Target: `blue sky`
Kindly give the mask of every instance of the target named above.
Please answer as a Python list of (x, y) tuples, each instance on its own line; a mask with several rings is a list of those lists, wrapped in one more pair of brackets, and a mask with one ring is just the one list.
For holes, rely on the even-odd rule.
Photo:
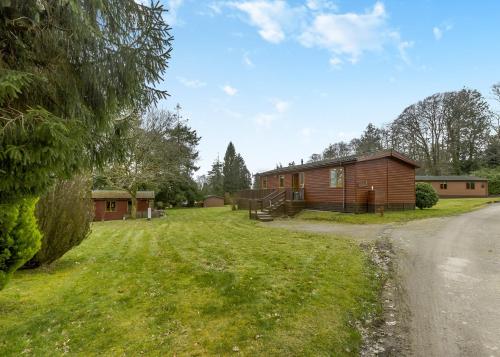
[(489, 99), (491, 84), (500, 81), (500, 31), (499, 27), (500, 1), (395, 1), (255, 0), (234, 1), (164, 0), (166, 6), (171, 9), (168, 19), (174, 37), (172, 57), (163, 85), (172, 96), (159, 106), (171, 109), (179, 102), (192, 127), (202, 136), (198, 176), (207, 172), (217, 155), (223, 156), (228, 142), (232, 141), (245, 160), (251, 173), (273, 168), (277, 163), (297, 162), (323, 150), (329, 143), (359, 136), (369, 122), (379, 125), (392, 121), (407, 106), (436, 92), (454, 90), (468, 87), (478, 89)]

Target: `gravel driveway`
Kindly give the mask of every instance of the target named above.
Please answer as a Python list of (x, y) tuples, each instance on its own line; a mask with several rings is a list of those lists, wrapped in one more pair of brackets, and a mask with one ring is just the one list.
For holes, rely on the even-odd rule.
[(398, 225), (353, 225), (280, 220), (268, 223), (265, 225), (294, 230), (345, 235), (355, 237), (362, 241), (371, 240), (383, 235), (392, 242), (396, 255), (397, 279), (405, 292), (403, 299), (411, 317), (406, 321), (398, 321), (410, 332), (408, 337), (410, 353), (415, 356), (500, 356), (500, 204), (492, 204), (485, 208), (469, 213), (453, 217), (420, 220)]
[(412, 316), (409, 326), (412, 351), (417, 356), (500, 356), (500, 204), (495, 204), (479, 210), (456, 217), (415, 221), (400, 227), (395, 227), (389, 234), (396, 250), (401, 281), (406, 291), (408, 306)]

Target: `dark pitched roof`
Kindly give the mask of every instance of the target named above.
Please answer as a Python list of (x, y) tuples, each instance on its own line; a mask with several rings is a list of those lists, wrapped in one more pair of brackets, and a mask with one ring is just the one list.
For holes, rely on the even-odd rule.
[(455, 176), (449, 175), (451, 176), (416, 176), (416, 181), (488, 181), (488, 179), (474, 176)]
[[(92, 198), (95, 199), (130, 199), (131, 195), (127, 191), (121, 190), (93, 190), (92, 193)], [(154, 191), (137, 191), (136, 198), (139, 199), (154, 199), (155, 197)]]
[(358, 155), (353, 155), (339, 158), (322, 160), (299, 165), (294, 165), (258, 173), (257, 175), (266, 175), (290, 172), (296, 172), (316, 168), (334, 166), (338, 166), (342, 164), (373, 160), (386, 157), (393, 157), (418, 168), (418, 164), (413, 160), (402, 154), (394, 150), (384, 150), (376, 152)]

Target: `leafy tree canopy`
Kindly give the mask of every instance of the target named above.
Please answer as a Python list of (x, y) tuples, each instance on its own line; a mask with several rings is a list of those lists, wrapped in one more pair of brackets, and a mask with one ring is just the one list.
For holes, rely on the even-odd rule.
[(164, 110), (152, 110), (141, 118), (137, 117), (132, 127), (124, 138), (125, 154), (122, 160), (114, 162), (101, 172), (95, 175), (94, 182), (105, 187), (124, 189), (132, 195), (132, 216), (135, 217), (136, 201), (136, 194), (138, 190), (145, 188), (156, 189), (160, 201), (174, 204), (185, 201), (194, 202), (196, 193), (196, 185), (192, 178), (192, 173), (198, 169), (195, 164), (198, 158), (197, 146), (201, 138), (196, 133), (179, 114)]

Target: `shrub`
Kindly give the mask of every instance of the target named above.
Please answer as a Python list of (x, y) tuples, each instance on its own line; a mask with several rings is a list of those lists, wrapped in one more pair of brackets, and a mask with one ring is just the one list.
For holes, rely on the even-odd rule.
[(420, 209), (429, 208), (435, 205), (439, 201), (439, 197), (434, 188), (430, 184), (426, 183), (416, 183), (416, 206)]
[(82, 242), (90, 234), (90, 226), (93, 219), (93, 203), (91, 197), (91, 180), (84, 176), (76, 176), (72, 180), (64, 181), (58, 181), (54, 187), (40, 199), (36, 207), (36, 216), (38, 220), (39, 227), (44, 236), (41, 244), (41, 248), (25, 266), (27, 268), (33, 268), (43, 265), (50, 264), (61, 257), (68, 251)]
[(488, 191), (489, 195), (500, 195), (500, 167), (496, 168), (486, 168), (473, 172), (473, 175), (480, 177), (483, 177), (488, 179)]
[(16, 202), (0, 204), (0, 290), (5, 286), (12, 273), (20, 267), (36, 253), (40, 246), (41, 234), (38, 229), (34, 213), (35, 205), (37, 200), (33, 198), (24, 198)]

